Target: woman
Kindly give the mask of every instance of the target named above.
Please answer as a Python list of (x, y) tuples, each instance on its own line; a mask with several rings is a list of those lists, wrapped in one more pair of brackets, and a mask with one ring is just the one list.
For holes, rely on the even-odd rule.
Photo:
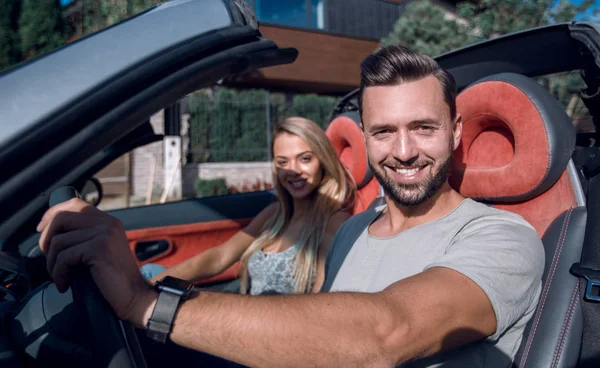
[(250, 224), (223, 243), (162, 272), (150, 281), (154, 282), (168, 275), (193, 281), (209, 278), (222, 272), (239, 260), (242, 260), (241, 289), (242, 294), (301, 293), (318, 292), (323, 284), (325, 258), (337, 230), (349, 216), (356, 196), (355, 183), (338, 158), (334, 149), (322, 129), (313, 122), (304, 118), (292, 117), (275, 126), (271, 150), (273, 161), (273, 171), (275, 187), (278, 194), (278, 202), (268, 206), (255, 217)]

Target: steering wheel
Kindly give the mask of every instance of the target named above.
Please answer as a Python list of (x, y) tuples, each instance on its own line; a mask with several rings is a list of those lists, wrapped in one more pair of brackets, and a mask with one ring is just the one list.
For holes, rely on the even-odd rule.
[[(146, 368), (146, 363), (133, 326), (127, 322), (121, 321), (114, 312), (99, 290), (87, 269), (79, 269), (71, 278), (71, 288), (76, 309), (86, 311), (82, 314), (88, 321), (89, 330), (87, 334), (88, 344), (96, 361), (101, 367), (114, 368), (122, 367), (127, 368)], [(77, 191), (71, 187), (60, 187), (51, 193), (49, 204), (50, 208), (59, 203), (64, 202), (76, 197), (80, 197)]]

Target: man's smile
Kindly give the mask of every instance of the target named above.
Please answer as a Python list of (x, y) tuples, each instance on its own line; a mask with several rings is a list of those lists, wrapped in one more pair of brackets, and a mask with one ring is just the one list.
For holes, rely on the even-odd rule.
[(415, 165), (406, 167), (396, 166), (392, 166), (384, 165), (384, 167), (388, 173), (388, 175), (396, 181), (401, 182), (412, 181), (417, 181), (423, 177), (425, 173), (424, 169), (431, 165), (428, 164), (424, 164), (420, 165)]

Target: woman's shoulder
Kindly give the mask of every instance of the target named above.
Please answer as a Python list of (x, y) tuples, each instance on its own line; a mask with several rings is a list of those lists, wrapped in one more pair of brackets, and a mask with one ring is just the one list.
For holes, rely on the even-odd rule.
[(263, 214), (269, 217), (275, 214), (278, 210), (280, 205), (279, 202), (273, 202), (267, 206), (261, 211), (259, 215), (263, 215)]
[(260, 235), (270, 218), (274, 216), (279, 208), (279, 203), (275, 202), (270, 204), (259, 212), (250, 223), (246, 228), (246, 232), (248, 232), (252, 234), (256, 237)]
[(339, 210), (334, 213), (329, 219), (326, 231), (327, 233), (331, 233), (335, 234), (337, 231), (342, 225), (345, 222), (353, 215), (347, 211), (343, 210)]

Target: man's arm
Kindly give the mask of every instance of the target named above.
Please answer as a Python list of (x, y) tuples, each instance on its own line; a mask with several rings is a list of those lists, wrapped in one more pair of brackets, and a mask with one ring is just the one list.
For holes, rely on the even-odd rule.
[[(382, 292), (372, 294), (352, 293), (335, 293), (257, 297), (203, 292), (182, 304), (175, 319), (171, 339), (179, 344), (252, 366), (389, 366), (464, 344), (494, 333), (496, 326), (495, 316), (487, 296), (475, 283), (458, 272), (446, 268), (438, 267), (393, 284)], [(48, 210), (38, 227), (42, 232), (39, 245), (48, 256), (48, 270), (62, 292), (68, 287), (68, 266), (86, 264), (100, 290), (120, 318), (144, 327), (152, 311), (157, 295), (143, 279), (132, 257), (122, 226), (119, 221), (79, 200), (72, 200)]]
[(301, 366), (330, 367), (334, 366), (379, 367), (391, 367), (403, 362), (453, 348), (485, 337), (494, 333), (496, 326), (493, 310), (483, 291), (469, 279), (457, 272), (446, 268), (435, 268), (395, 283), (380, 293), (331, 293), (312, 295), (296, 295), (253, 297), (202, 292), (182, 305), (176, 318), (170, 339), (179, 344), (252, 366)]

